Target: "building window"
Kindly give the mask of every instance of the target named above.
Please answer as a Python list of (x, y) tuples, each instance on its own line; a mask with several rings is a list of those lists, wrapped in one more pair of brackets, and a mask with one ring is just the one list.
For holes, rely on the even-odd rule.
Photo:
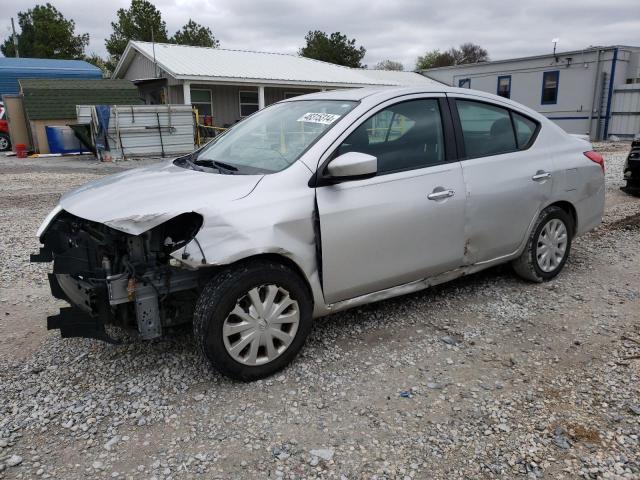
[(258, 91), (240, 91), (239, 94), (240, 116), (243, 117), (249, 116), (259, 110)]
[(466, 88), (470, 89), (471, 87), (471, 79), (469, 78), (465, 78), (463, 79), (459, 79), (458, 83), (458, 87), (461, 88)]
[(510, 98), (511, 82), (511, 76), (499, 76), (497, 82), (497, 95), (506, 98)]
[(304, 94), (305, 93), (291, 92), (285, 92), (284, 95), (284, 99), (287, 99), (296, 97)]
[(199, 116), (212, 116), (212, 94), (211, 90), (199, 89), (195, 89), (191, 88), (191, 100), (192, 106), (198, 110)]
[(544, 72), (543, 75), (542, 93), (541, 104), (557, 104), (557, 99), (559, 84), (559, 71), (551, 71), (549, 72)]

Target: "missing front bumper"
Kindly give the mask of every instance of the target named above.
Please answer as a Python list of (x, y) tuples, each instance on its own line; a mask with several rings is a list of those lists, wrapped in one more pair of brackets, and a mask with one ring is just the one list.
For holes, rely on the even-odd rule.
[(135, 236), (116, 231), (104, 225), (92, 222), (65, 213), (60, 215), (41, 237), (43, 246), (37, 254), (31, 256), (31, 262), (53, 262), (53, 272), (48, 276), (52, 295), (69, 303), (71, 307), (61, 309), (59, 314), (49, 317), (47, 323), (48, 329), (59, 329), (63, 337), (88, 337), (114, 342), (104, 329), (112, 325), (130, 330), (137, 330), (142, 339), (151, 339), (162, 336), (164, 328), (191, 321), (194, 293), (199, 289), (201, 272), (172, 266), (168, 262), (168, 252), (177, 245), (173, 239), (187, 241), (197, 230), (201, 222), (191, 229), (189, 224), (193, 219), (179, 217), (156, 231)]
[(98, 339), (110, 343), (115, 344), (119, 342), (111, 337), (106, 333), (104, 323), (99, 319), (75, 307), (66, 307), (60, 309), (59, 313), (55, 315), (47, 317), (47, 329), (52, 330), (56, 329), (60, 330), (61, 338), (68, 338), (77, 337)]
[[(116, 325), (137, 330), (142, 339), (154, 339), (163, 335), (163, 320), (169, 321), (161, 304), (170, 294), (197, 289), (200, 279), (196, 272), (183, 270), (171, 270), (161, 275), (157, 272), (151, 272), (135, 281), (124, 275), (109, 276), (103, 281), (93, 284), (67, 274), (48, 274), (52, 294), (57, 298), (67, 301), (72, 307), (61, 308), (60, 314), (48, 317), (47, 329), (60, 329), (63, 338), (74, 337), (94, 338), (113, 343), (118, 343), (106, 333), (105, 325)], [(124, 321), (122, 316), (126, 311), (131, 321)]]
[(119, 343), (106, 333), (105, 326), (113, 321), (113, 316), (108, 304), (106, 288), (93, 286), (86, 282), (75, 279), (69, 275), (49, 274), (48, 277), (52, 294), (56, 298), (64, 300), (72, 305), (68, 307), (61, 308), (58, 314), (47, 317), (47, 330), (59, 329), (62, 338), (68, 338), (77, 337), (98, 339), (110, 343)]

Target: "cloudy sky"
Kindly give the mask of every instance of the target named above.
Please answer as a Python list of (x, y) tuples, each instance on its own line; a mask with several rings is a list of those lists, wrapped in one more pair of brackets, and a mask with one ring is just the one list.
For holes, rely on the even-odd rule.
[[(431, 49), (444, 49), (470, 41), (488, 48), (491, 60), (551, 52), (553, 38), (560, 38), (559, 50), (574, 50), (593, 45), (640, 44), (640, 0), (543, 0), (529, 1), (479, 0), (473, 1), (445, 0), (424, 1), (414, 0), (326, 0), (318, 1), (270, 0), (151, 0), (161, 11), (171, 35), (191, 18), (211, 28), (223, 48), (242, 49), (294, 53), (303, 45), (306, 31), (318, 29), (328, 32), (341, 31), (368, 49), (364, 61), (371, 67), (381, 60), (390, 59), (402, 62), (406, 69), (413, 69), (417, 56)], [(91, 40), (87, 53), (105, 55), (104, 40), (111, 32), (110, 22), (114, 20), (117, 8), (128, 6), (130, 0), (48, 0), (67, 17), (75, 20), (77, 33), (89, 32)], [(10, 31), (10, 17), (35, 5), (35, 0), (0, 0), (3, 14), (0, 23), (0, 36), (7, 37)]]

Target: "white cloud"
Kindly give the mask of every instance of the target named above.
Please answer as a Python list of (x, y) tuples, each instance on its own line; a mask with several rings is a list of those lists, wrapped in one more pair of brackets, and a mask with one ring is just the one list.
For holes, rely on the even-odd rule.
[[(340, 31), (368, 49), (364, 62), (371, 66), (386, 58), (403, 62), (407, 69), (413, 68), (416, 57), (428, 50), (436, 48), (443, 50), (467, 41), (477, 43), (488, 49), (491, 58), (497, 59), (546, 53), (552, 49), (551, 38), (560, 37), (559, 51), (577, 49), (592, 45), (639, 44), (640, 18), (637, 0), (614, 0), (604, 3), (592, 0), (566, 0), (562, 2), (547, 0), (512, 2), (493, 0), (470, 2), (459, 0), (438, 0), (427, 2), (416, 0), (324, 0), (320, 2), (285, 0), (158, 0), (153, 3), (162, 11), (170, 36), (191, 18), (211, 28), (223, 48), (243, 49), (295, 53), (304, 44), (304, 36), (309, 30)], [(105, 55), (104, 40), (111, 32), (110, 22), (115, 20), (116, 9), (128, 6), (129, 1), (91, 2), (75, 0), (50, 0), (67, 17), (75, 20), (77, 33), (90, 33), (91, 42), (87, 51)], [(10, 17), (33, 6), (34, 0), (14, 0), (2, 9), (5, 26), (0, 22), (0, 35), (5, 36), (9, 33)]]

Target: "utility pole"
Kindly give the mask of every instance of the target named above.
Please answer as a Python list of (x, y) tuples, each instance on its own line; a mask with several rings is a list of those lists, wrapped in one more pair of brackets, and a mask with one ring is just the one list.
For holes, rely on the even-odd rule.
[(11, 17), (12, 35), (15, 51), (15, 57), (19, 59), (19, 54), (17, 36), (15, 30), (15, 26), (13, 17)]
[(154, 31), (152, 27), (151, 31), (152, 49), (153, 53), (154, 73), (154, 77), (158, 79), (158, 74), (156, 58), (155, 53), (155, 48)]

